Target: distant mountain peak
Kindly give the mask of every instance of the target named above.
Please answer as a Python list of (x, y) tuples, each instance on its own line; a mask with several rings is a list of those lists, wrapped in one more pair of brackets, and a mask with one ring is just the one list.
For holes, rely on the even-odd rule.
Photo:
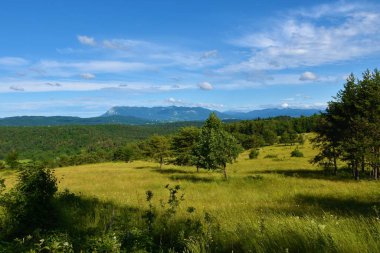
[(164, 122), (181, 121), (194, 121), (205, 120), (211, 112), (215, 112), (222, 119), (248, 119), (265, 118), (281, 116), (299, 117), (300, 116), (308, 116), (319, 113), (319, 109), (304, 109), (282, 108), (271, 108), (258, 110), (254, 110), (249, 112), (236, 112), (232, 111), (224, 112), (215, 111), (201, 107), (170, 106), (146, 107), (120, 106), (109, 108), (111, 109), (101, 116), (106, 117), (115, 115), (124, 116), (130, 116), (140, 118), (147, 120)]

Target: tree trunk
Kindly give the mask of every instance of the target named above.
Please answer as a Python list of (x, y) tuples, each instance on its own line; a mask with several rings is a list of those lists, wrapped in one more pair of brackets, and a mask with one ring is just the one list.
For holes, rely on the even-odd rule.
[(359, 180), (359, 176), (358, 163), (356, 160), (354, 164), (355, 168), (354, 166), (355, 176), (355, 180)]
[(225, 180), (228, 180), (226, 168), (226, 164), (224, 164), (223, 167), (223, 172)]
[(163, 162), (163, 158), (161, 156), (160, 158), (160, 171), (162, 168)]
[(363, 174), (365, 171), (365, 159), (363, 154), (361, 164), (361, 170)]
[(376, 180), (378, 180), (379, 176), (379, 169), (378, 165), (374, 165), (373, 170), (373, 178)]
[(337, 168), (338, 170), (337, 165), (337, 159), (336, 154), (335, 147), (333, 147), (333, 157), (334, 169), (333, 174), (336, 175), (337, 175)]
[(199, 166), (197, 166), (196, 169), (197, 169), (197, 173), (199, 173)]

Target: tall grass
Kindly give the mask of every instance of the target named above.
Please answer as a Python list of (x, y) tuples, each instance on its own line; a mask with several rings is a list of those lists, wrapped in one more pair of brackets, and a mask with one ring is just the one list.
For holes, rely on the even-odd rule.
[[(147, 208), (145, 190), (152, 190), (155, 195), (151, 204), (160, 207), (160, 200), (167, 198), (167, 190), (162, 186), (180, 184), (185, 194), (184, 200), (178, 208), (174, 220), (185, 220), (190, 216), (195, 220), (201, 221), (204, 232), (200, 238), (188, 238), (183, 242), (188, 252), (380, 252), (380, 224), (379, 219), (380, 201), (380, 191), (378, 181), (362, 181), (358, 182), (342, 177), (333, 177), (308, 162), (316, 153), (307, 141), (305, 145), (298, 147), (305, 157), (293, 158), (290, 154), (294, 146), (275, 145), (262, 148), (257, 159), (248, 159), (248, 152), (242, 154), (236, 163), (228, 167), (229, 180), (225, 182), (221, 173), (205, 171), (197, 173), (195, 168), (166, 165), (161, 171), (158, 164), (144, 161), (138, 161), (131, 163), (107, 163), (60, 168), (56, 170), (60, 190), (68, 189), (72, 192), (88, 200), (80, 213), (75, 208), (66, 210), (67, 223), (76, 223), (74, 230), (90, 232), (103, 231), (114, 217), (124, 217), (126, 223), (141, 227), (144, 223), (142, 217)], [(13, 173), (4, 171), (0, 175), (10, 179), (7, 184), (12, 184)], [(269, 154), (277, 154), (277, 159), (264, 158)], [(189, 215), (187, 207), (194, 207), (195, 211)], [(205, 218), (206, 213), (211, 219), (213, 225)], [(173, 222), (173, 235), (176, 230)], [(164, 212), (158, 207), (157, 212)]]

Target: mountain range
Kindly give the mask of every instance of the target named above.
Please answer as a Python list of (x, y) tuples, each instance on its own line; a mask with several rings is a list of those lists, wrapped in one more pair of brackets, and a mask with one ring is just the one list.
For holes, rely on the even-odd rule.
[(140, 107), (118, 106), (110, 109), (105, 113), (97, 117), (87, 118), (64, 116), (23, 116), (3, 118), (0, 119), (0, 126), (43, 126), (66, 125), (86, 125), (109, 124), (124, 124), (139, 125), (169, 122), (190, 121), (202, 121), (206, 119), (211, 112), (215, 112), (220, 119), (225, 120), (242, 120), (283, 116), (297, 117), (304, 116), (308, 116), (320, 113), (320, 110), (314, 109), (301, 109), (285, 108), (281, 109), (275, 108), (269, 109), (255, 110), (248, 112), (236, 112), (232, 111), (224, 112), (215, 111), (200, 107), (180, 107), (176, 106), (160, 107)]

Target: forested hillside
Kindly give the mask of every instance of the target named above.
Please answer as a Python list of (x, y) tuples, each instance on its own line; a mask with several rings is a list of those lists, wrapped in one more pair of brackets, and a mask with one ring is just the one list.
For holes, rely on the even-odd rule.
[(0, 127), (0, 159), (4, 158), (6, 154), (13, 150), (17, 151), (21, 158), (28, 159), (54, 158), (55, 156), (65, 154), (69, 155), (78, 153), (83, 149), (87, 149), (91, 148), (98, 149), (107, 149), (123, 145), (127, 143), (144, 139), (153, 134), (168, 134), (174, 132), (184, 126), (202, 124), (195, 122), (177, 122), (179, 123), (149, 125), (141, 126), (119, 125), (74, 126), (31, 127)]
[[(58, 126), (44, 127), (40, 126), (30, 127), (0, 127), (0, 159), (4, 159), (7, 154), (13, 150), (17, 151), (19, 158), (26, 159), (49, 160), (61, 155), (72, 155), (80, 153), (81, 151), (112, 150), (130, 143), (145, 139), (154, 134), (165, 135), (172, 134), (182, 127), (187, 126), (201, 126), (204, 122), (178, 122), (174, 123), (156, 124), (139, 126), (123, 125), (69, 126)], [(285, 117), (279, 117), (270, 119), (252, 120), (232, 122), (225, 124), (226, 130), (234, 135), (245, 148), (251, 148), (258, 139), (258, 147), (266, 144), (261, 141), (268, 133), (275, 137), (280, 136), (284, 133), (300, 133), (309, 132), (315, 128), (318, 116), (297, 118)]]

